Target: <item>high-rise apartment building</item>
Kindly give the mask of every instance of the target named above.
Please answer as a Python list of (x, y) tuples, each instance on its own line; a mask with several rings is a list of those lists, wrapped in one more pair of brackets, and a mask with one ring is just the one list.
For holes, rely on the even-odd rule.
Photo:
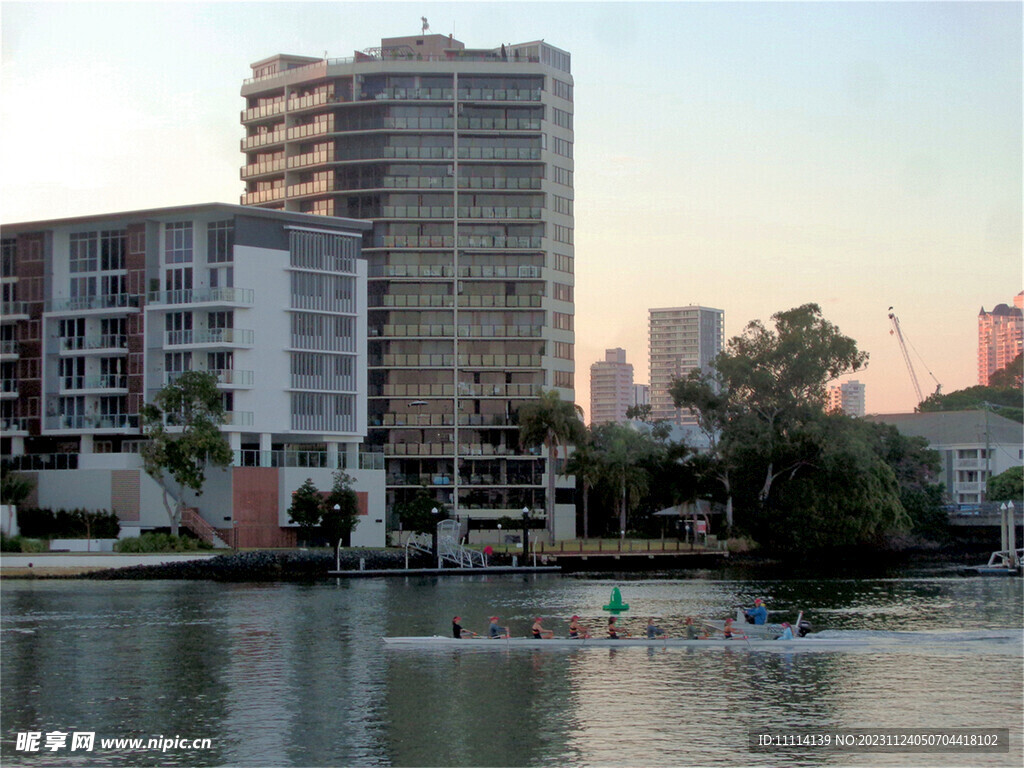
[(686, 411), (675, 407), (670, 392), (673, 381), (687, 376), (694, 369), (708, 370), (715, 357), (722, 351), (724, 343), (724, 310), (698, 306), (649, 309), (649, 350), (651, 419), (664, 420), (678, 425), (695, 423), (695, 419)]
[[(386, 454), (389, 505), (392, 509), (426, 491), (453, 514), (488, 520), (544, 510), (546, 458), (519, 446), (517, 409), (543, 389), (557, 389), (563, 400), (574, 400), (573, 91), (569, 54), (541, 41), (473, 51), (448, 35), (426, 35), (382, 40), (380, 46), (341, 60), (277, 54), (252, 65), (252, 77), (243, 84), (244, 205), (366, 219), (374, 224), (362, 248), (369, 264), (369, 446)], [(574, 536), (573, 480), (559, 476), (553, 528), (557, 536)]]
[(650, 389), (649, 385), (643, 384), (633, 384), (633, 392), (630, 405), (633, 406), (641, 406), (650, 404)]
[(852, 380), (834, 384), (827, 389), (827, 410), (834, 412), (842, 412), (850, 416), (862, 417), (866, 414), (865, 395), (865, 385), (857, 380)]
[(1024, 291), (1014, 296), (1014, 307), (1003, 304), (996, 305), (991, 312), (986, 312), (982, 306), (978, 318), (978, 383), (983, 386), (987, 386), (991, 375), (998, 370), (1004, 368), (1021, 353), (1024, 338)]
[(383, 455), (359, 453), (367, 427), (366, 264), (359, 254), (366, 223), (217, 203), (5, 225), (2, 240), (2, 275), (0, 447), (5, 462), (33, 478), (35, 505), (56, 509), (82, 508), (115, 511), (124, 530), (169, 526), (159, 487), (143, 470), (139, 449), (145, 442), (139, 413), (162, 388), (190, 370), (215, 374), (227, 420), (221, 429), (235, 454), (229, 470), (209, 470), (202, 497), (185, 490), (184, 500), (202, 518), (186, 525), (199, 534), (216, 531), (222, 542), (245, 547), (294, 545), (295, 535), (287, 514), (291, 492), (311, 477), (323, 491), (331, 488), (333, 470), (343, 469), (354, 477), (364, 513), (353, 542), (380, 547), (385, 542)]
[(626, 421), (626, 410), (633, 405), (633, 365), (626, 361), (626, 350), (619, 348), (605, 350), (605, 360), (592, 363), (590, 370), (590, 389), (591, 393), (590, 412), (590, 424)]

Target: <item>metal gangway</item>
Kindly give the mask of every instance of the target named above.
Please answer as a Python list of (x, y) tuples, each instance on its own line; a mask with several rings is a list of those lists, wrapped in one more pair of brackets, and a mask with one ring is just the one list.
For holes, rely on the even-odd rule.
[[(461, 526), (458, 521), (449, 519), (438, 522), (436, 529), (438, 568), (444, 568), (446, 563), (458, 568), (487, 567), (487, 560), (485, 555), (480, 551), (464, 546), (459, 539)], [(408, 553), (410, 548), (414, 550), (433, 555), (430, 536), (413, 534), (407, 539), (405, 547), (406, 551), (406, 567), (408, 567)]]

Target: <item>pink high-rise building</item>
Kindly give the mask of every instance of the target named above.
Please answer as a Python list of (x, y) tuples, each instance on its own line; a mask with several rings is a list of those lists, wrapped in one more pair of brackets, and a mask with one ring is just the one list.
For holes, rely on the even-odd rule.
[(1006, 366), (1021, 354), (1024, 337), (1024, 312), (1024, 291), (1014, 297), (1014, 308), (1004, 304), (996, 305), (991, 312), (987, 312), (982, 308), (978, 317), (978, 383), (983, 386), (987, 385), (992, 374)]

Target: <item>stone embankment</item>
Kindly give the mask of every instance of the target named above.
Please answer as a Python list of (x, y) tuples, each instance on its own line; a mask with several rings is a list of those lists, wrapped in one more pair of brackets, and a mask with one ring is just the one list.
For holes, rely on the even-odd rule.
[[(334, 553), (326, 551), (300, 551), (254, 551), (225, 554), (207, 559), (110, 569), (83, 574), (82, 578), (115, 580), (134, 579), (185, 579), (233, 581), (301, 580), (322, 578), (338, 564)], [(340, 564), (342, 570), (359, 570), (361, 559), (366, 570), (385, 570), (405, 568), (405, 555), (403, 551), (367, 550), (348, 550), (341, 553)], [(430, 564), (430, 557), (410, 558), (409, 567), (423, 567)]]

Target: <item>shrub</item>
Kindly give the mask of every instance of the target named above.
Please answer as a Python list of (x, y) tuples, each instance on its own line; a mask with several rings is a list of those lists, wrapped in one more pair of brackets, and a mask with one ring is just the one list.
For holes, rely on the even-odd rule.
[(22, 534), (29, 537), (48, 538), (116, 538), (120, 530), (120, 522), (116, 514), (108, 511), (90, 511), (82, 508), (71, 510), (60, 509), (56, 511), (45, 509), (31, 508), (18, 510), (17, 515), (19, 527)]
[(187, 536), (176, 536), (165, 533), (147, 532), (138, 537), (125, 538), (117, 542), (114, 546), (115, 551), (121, 553), (144, 553), (197, 551), (201, 549), (211, 549), (210, 545), (197, 539)]
[(48, 548), (45, 542), (20, 536), (9, 537), (0, 533), (0, 551), (4, 552), (19, 553), (38, 553), (47, 551)]

